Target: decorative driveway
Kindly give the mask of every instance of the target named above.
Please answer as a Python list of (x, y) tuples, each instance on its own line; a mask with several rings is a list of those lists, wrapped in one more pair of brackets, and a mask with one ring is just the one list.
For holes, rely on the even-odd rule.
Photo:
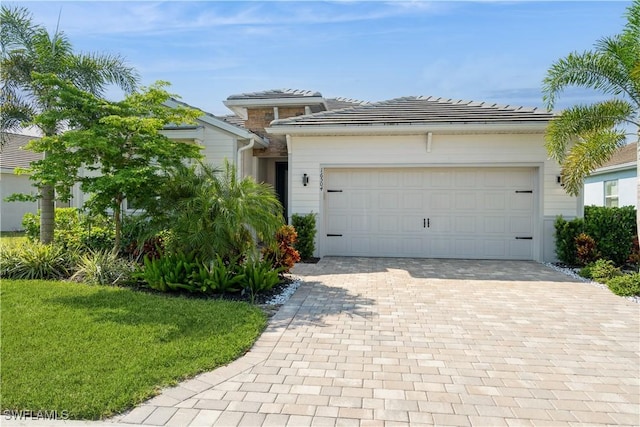
[(190, 426), (231, 425), (355, 426), (430, 425), (640, 425), (640, 305), (611, 294), (608, 290), (575, 281), (538, 263), (516, 262), (327, 257), (317, 264), (299, 264), (293, 272), (305, 282), (280, 310), (250, 352), (232, 364), (197, 377), (163, 393), (111, 422), (150, 425)]

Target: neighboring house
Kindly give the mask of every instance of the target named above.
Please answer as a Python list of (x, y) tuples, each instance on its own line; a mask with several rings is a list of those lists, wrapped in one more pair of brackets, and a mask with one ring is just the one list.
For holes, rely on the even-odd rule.
[(41, 159), (43, 155), (24, 150), (23, 147), (31, 140), (38, 137), (12, 133), (8, 133), (4, 135), (6, 141), (0, 152), (0, 207), (0, 231), (15, 231), (22, 230), (22, 219), (25, 213), (29, 212), (36, 213), (38, 209), (38, 202), (8, 202), (3, 199), (15, 193), (36, 194), (36, 189), (32, 187), (28, 175), (16, 175), (14, 172), (15, 168), (25, 168), (29, 167), (30, 162)]
[[(582, 201), (567, 195), (558, 180), (560, 169), (548, 156), (544, 147), (544, 131), (553, 114), (535, 109), (428, 97), (405, 97), (377, 103), (369, 103), (347, 99), (326, 99), (318, 92), (294, 90), (273, 90), (228, 96), (224, 103), (235, 114), (223, 117), (205, 113), (194, 126), (179, 126), (165, 129), (164, 134), (173, 139), (202, 145), (206, 162), (218, 165), (226, 158), (238, 167), (238, 176), (252, 176), (273, 186), (283, 204), (288, 220), (294, 214), (315, 213), (317, 220), (316, 255), (496, 259), (551, 261), (555, 259), (553, 225), (557, 214), (571, 219), (581, 212)], [(75, 194), (74, 205), (81, 205), (83, 194)], [(181, 104), (173, 99), (169, 105)]]
[(626, 145), (616, 152), (610, 160), (601, 167), (595, 170), (590, 176), (586, 178), (584, 186), (584, 201), (585, 207), (589, 205), (615, 207), (630, 206), (638, 207), (637, 190), (638, 192), (637, 161), (637, 142)]

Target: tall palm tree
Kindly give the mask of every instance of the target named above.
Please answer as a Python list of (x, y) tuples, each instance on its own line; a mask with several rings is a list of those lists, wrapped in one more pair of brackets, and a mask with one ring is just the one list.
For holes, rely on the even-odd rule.
[[(33, 73), (50, 73), (69, 81), (79, 88), (96, 95), (102, 95), (108, 84), (113, 84), (130, 93), (137, 85), (139, 78), (135, 70), (127, 66), (123, 58), (117, 55), (105, 55), (93, 53), (74, 53), (71, 43), (64, 33), (57, 31), (52, 35), (42, 26), (34, 23), (31, 13), (25, 7), (10, 7), (2, 5), (0, 12), (0, 62), (0, 74), (1, 78), (0, 99), (2, 106), (0, 113), (0, 124), (2, 133), (18, 129), (31, 121), (35, 115), (52, 108), (47, 104), (46, 95), (33, 79)], [(52, 183), (44, 183), (40, 189), (41, 229), (40, 239), (44, 244), (53, 240), (54, 218), (54, 192)], [(52, 123), (40, 129), (44, 136), (53, 136), (62, 131), (63, 123)]]
[[(588, 105), (577, 105), (565, 110), (549, 124), (546, 134), (546, 147), (549, 155), (560, 163), (565, 190), (572, 195), (580, 194), (584, 180), (591, 172), (605, 163), (626, 140), (625, 126), (635, 126), (640, 140), (640, 0), (635, 0), (626, 12), (627, 21), (621, 33), (611, 37), (605, 37), (596, 42), (594, 50), (581, 53), (572, 53), (551, 65), (543, 82), (543, 97), (548, 109), (552, 110), (558, 96), (566, 87), (573, 86), (593, 89), (613, 97), (608, 100)], [(640, 184), (637, 191), (640, 197)]]

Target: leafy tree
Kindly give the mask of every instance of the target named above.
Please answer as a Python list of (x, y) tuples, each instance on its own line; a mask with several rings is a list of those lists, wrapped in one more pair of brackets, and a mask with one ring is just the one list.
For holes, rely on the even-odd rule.
[(217, 255), (229, 259), (245, 254), (255, 246), (257, 240), (268, 244), (273, 243), (276, 232), (284, 223), (281, 205), (271, 186), (255, 182), (252, 178), (238, 179), (233, 165), (226, 162), (221, 172), (209, 165), (183, 167), (175, 170), (171, 180), (163, 187), (159, 206), (163, 211), (161, 216), (162, 220), (157, 226), (169, 229), (172, 233), (173, 244), (175, 248), (187, 253), (197, 251), (200, 258), (206, 260), (215, 260)]
[(32, 140), (26, 147), (35, 152), (48, 152), (47, 158), (33, 162), (27, 171), (37, 187), (51, 184), (62, 199), (68, 199), (73, 185), (79, 182), (81, 191), (91, 196), (85, 205), (94, 213), (112, 211), (115, 227), (114, 251), (120, 248), (123, 202), (127, 199), (143, 203), (152, 201), (166, 179), (169, 170), (181, 167), (183, 161), (200, 158), (200, 147), (193, 144), (173, 141), (158, 132), (169, 124), (193, 123), (202, 113), (198, 110), (183, 107), (171, 108), (162, 104), (171, 96), (164, 88), (168, 83), (160, 82), (129, 95), (121, 102), (110, 102), (77, 88), (73, 84), (50, 75), (35, 75), (35, 81), (47, 95), (46, 101), (51, 108), (37, 116), (34, 122), (40, 126), (46, 127), (53, 123), (67, 123), (70, 129), (63, 133)]
[(543, 83), (544, 100), (548, 108), (552, 109), (559, 94), (567, 87), (574, 86), (594, 89), (612, 97), (612, 99), (588, 105), (577, 105), (567, 109), (551, 122), (546, 132), (546, 147), (549, 155), (561, 164), (564, 187), (571, 196), (579, 194), (586, 176), (606, 162), (624, 142), (626, 137), (623, 125), (640, 126), (640, 0), (635, 0), (627, 11), (627, 23), (620, 34), (610, 37), (605, 37), (596, 42), (594, 50), (581, 53), (574, 52), (552, 64), (548, 71)]
[[(109, 84), (113, 84), (128, 92), (132, 91), (138, 83), (138, 75), (120, 56), (91, 53), (83, 54), (74, 53), (71, 43), (64, 33), (57, 31), (52, 35), (42, 26), (34, 23), (31, 13), (25, 7), (13, 7), (2, 5), (0, 12), (0, 78), (0, 101), (2, 105), (0, 112), (0, 128), (3, 132), (15, 130), (31, 123), (36, 115), (51, 109), (50, 98), (40, 85), (34, 79), (34, 73), (50, 73), (70, 82), (78, 88), (96, 95), (101, 95)], [(52, 242), (54, 226), (54, 191), (52, 185), (48, 183), (40, 187), (41, 225), (41, 242), (46, 243)], [(55, 136), (63, 130), (64, 122), (49, 122), (37, 125), (44, 136)]]

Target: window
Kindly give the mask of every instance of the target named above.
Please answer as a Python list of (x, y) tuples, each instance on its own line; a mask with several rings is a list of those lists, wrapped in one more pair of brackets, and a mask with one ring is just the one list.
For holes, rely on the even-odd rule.
[(618, 191), (618, 180), (613, 180), (609, 181), (604, 181), (604, 205), (607, 207), (618, 207), (619, 202)]

